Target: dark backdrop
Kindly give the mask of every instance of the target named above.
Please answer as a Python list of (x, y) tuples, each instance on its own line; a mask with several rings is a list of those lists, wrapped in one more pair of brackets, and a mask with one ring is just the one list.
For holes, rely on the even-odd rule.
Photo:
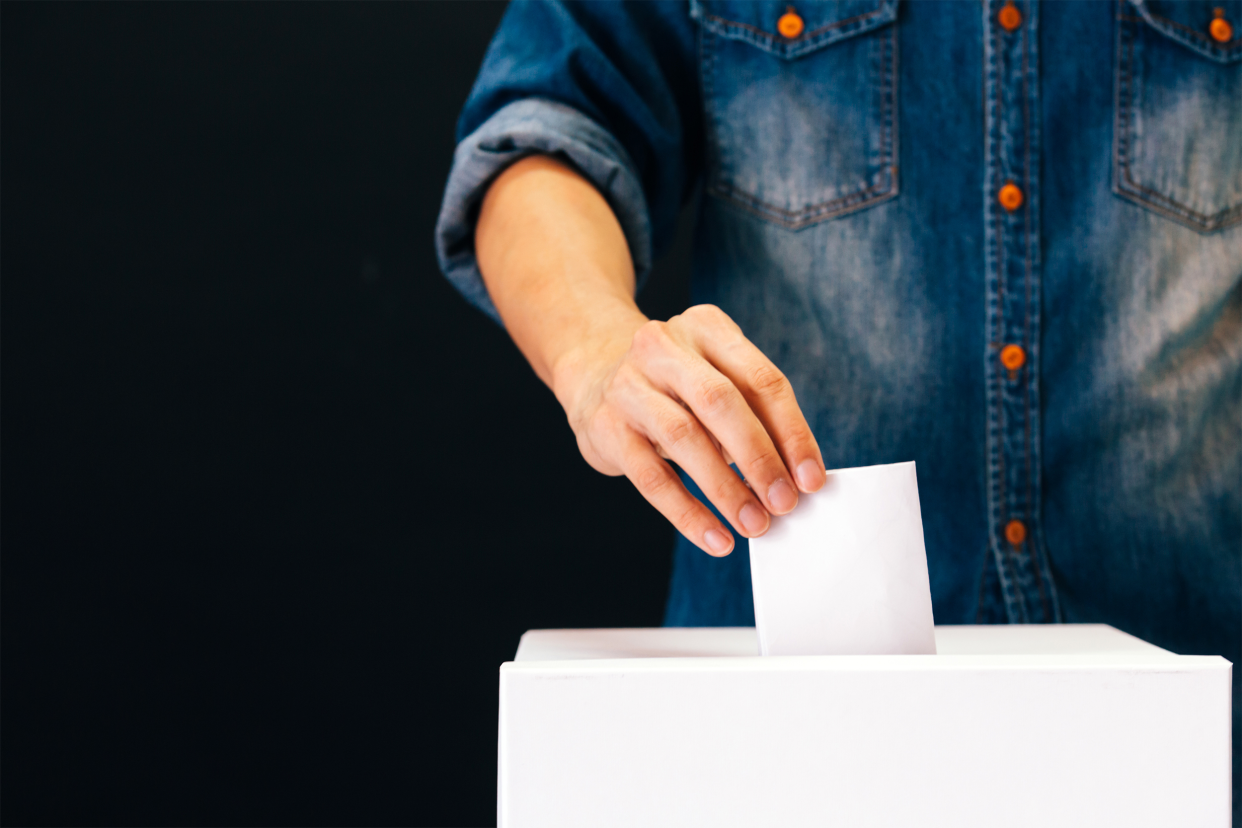
[[(340, 4), (4, 4), (0, 13), (2, 357), (2, 821), (7, 824), (331, 824), (486, 825), (494, 823), (497, 670), (526, 628), (655, 625), (661, 620), (673, 532), (622, 480), (598, 476), (580, 458), (562, 413), (503, 333), (442, 282), (432, 249), (433, 227), (454, 144), (454, 121), (504, 7), (488, 3)], [(641, 300), (658, 317), (685, 306), (685, 231)]]

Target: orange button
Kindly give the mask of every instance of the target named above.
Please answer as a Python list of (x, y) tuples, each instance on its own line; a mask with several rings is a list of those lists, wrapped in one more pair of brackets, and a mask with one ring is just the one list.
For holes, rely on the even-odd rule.
[(786, 12), (778, 19), (777, 28), (780, 34), (789, 40), (797, 37), (804, 31), (804, 21), (790, 6)]
[(1015, 519), (1008, 522), (1005, 527), (1004, 531), (1006, 539), (1012, 546), (1019, 546), (1025, 541), (1027, 532), (1023, 522)]
[(1000, 359), (1003, 365), (1008, 369), (1015, 372), (1025, 364), (1025, 353), (1023, 348), (1015, 344), (1008, 344), (1001, 350)]
[(998, 194), (998, 198), (999, 202), (1006, 210), (1011, 212), (1016, 210), (1022, 205), (1024, 198), (1022, 190), (1011, 182), (1004, 185), (1000, 190)]
[(1022, 16), (1020, 12), (1012, 2), (1008, 2), (998, 13), (998, 21), (1002, 28), (1011, 32), (1019, 28), (1022, 22)]
[(1230, 41), (1233, 36), (1233, 27), (1228, 21), (1224, 19), (1224, 11), (1221, 7), (1214, 9), (1215, 18), (1209, 25), (1209, 32), (1212, 38), (1218, 42), (1223, 43)]

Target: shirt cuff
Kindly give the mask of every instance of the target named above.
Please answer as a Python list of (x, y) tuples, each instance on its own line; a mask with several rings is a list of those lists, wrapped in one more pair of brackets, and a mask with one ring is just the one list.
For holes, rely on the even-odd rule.
[(498, 322), (502, 322), (481, 278), (475, 254), (474, 232), (481, 200), (492, 181), (511, 164), (531, 154), (551, 154), (569, 162), (604, 196), (620, 223), (629, 247), (639, 287), (645, 279), (651, 266), (651, 230), (645, 198), (639, 178), (625, 150), (609, 132), (573, 108), (544, 99), (530, 98), (513, 102), (500, 109), (457, 146), (436, 229), (437, 254), (442, 271), (463, 296)]

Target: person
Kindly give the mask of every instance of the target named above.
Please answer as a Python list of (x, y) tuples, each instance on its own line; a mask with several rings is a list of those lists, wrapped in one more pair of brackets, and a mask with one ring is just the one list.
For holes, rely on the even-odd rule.
[[(564, 408), (586, 462), (604, 474), (625, 476), (679, 530), (666, 616), (668, 625), (752, 625), (747, 543), (823, 484), (828, 469), (916, 459), (935, 618), (940, 623), (1104, 622), (1178, 653), (1242, 656), (1242, 38), (1242, 3), (1144, 0), (1081, 4), (986, 0), (982, 3), (871, 1), (513, 2), (494, 37), (464, 110), (435, 240), (443, 271), (467, 298), (503, 325)], [(691, 308), (666, 322), (647, 320), (633, 301), (657, 253), (669, 242), (681, 206), (698, 197)]]

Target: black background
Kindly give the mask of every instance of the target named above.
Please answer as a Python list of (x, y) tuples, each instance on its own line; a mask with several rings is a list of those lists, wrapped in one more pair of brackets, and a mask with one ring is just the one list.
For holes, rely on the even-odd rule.
[[(562, 413), (501, 330), (460, 299), (438, 274), (432, 232), (454, 145), (454, 121), (504, 7), (490, 3), (336, 4), (5, 4), (0, 15), (3, 438), (3, 658), (2, 821), (7, 824), (329, 824), (486, 825), (494, 823), (497, 670), (526, 628), (657, 625), (662, 617), (673, 531), (622, 479), (603, 478), (582, 462)], [(661, 318), (685, 306), (686, 228), (640, 301)]]

